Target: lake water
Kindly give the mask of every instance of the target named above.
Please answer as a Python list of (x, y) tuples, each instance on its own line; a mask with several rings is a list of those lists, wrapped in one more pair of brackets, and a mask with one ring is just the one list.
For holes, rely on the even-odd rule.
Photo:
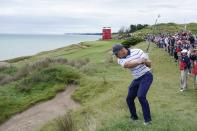
[(66, 46), (73, 44), (76, 44), (80, 42), (87, 41), (91, 41), (100, 39), (102, 37), (99, 35), (0, 35), (0, 61), (17, 57), (24, 56), (33, 55), (40, 52), (54, 49)]

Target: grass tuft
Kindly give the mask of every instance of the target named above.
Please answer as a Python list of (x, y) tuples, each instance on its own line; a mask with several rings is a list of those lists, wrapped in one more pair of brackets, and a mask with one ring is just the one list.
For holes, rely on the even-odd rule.
[(66, 113), (63, 117), (60, 117), (57, 119), (56, 120), (57, 131), (78, 131), (77, 128), (77, 126), (75, 122), (72, 118), (71, 114), (70, 113)]

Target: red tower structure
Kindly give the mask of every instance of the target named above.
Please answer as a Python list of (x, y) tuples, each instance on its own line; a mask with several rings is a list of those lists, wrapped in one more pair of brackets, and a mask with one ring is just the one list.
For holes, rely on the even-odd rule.
[(102, 39), (104, 40), (108, 40), (112, 38), (111, 33), (111, 27), (103, 27), (102, 32)]

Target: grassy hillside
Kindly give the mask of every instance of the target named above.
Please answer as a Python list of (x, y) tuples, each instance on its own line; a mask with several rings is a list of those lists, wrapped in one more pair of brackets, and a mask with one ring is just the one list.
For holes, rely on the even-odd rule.
[[(142, 124), (143, 122), (141, 108), (136, 98), (137, 110), (140, 117), (140, 121), (135, 123), (129, 121), (129, 112), (125, 100), (127, 93), (127, 88), (131, 81), (130, 73), (116, 64), (115, 59), (111, 57), (110, 49), (113, 44), (118, 41), (98, 41), (96, 42), (87, 42), (83, 44), (89, 48), (77, 49), (71, 53), (67, 53), (62, 57), (73, 59), (77, 59), (86, 58), (90, 59), (90, 63), (79, 70), (83, 72), (83, 76), (80, 80), (80, 86), (72, 97), (83, 105), (78, 109), (70, 113), (72, 118), (73, 123), (72, 124), (82, 131), (94, 130), (101, 131), (146, 131), (184, 131), (195, 131), (197, 127), (196, 123), (197, 119), (197, 107), (196, 103), (197, 97), (197, 93), (192, 84), (192, 78), (190, 78), (189, 90), (184, 92), (179, 92), (179, 71), (177, 65), (167, 53), (161, 49), (155, 48), (155, 46), (151, 44), (150, 53), (150, 57), (153, 62), (153, 66), (154, 82), (149, 92), (148, 97), (150, 103), (153, 120), (153, 124), (147, 127)], [(50, 131), (59, 130), (57, 121), (53, 121), (43, 127), (40, 131)], [(147, 47), (147, 43), (143, 42), (134, 47), (144, 49)]]
[[(155, 32), (153, 32), (157, 34), (162, 32), (163, 33), (167, 32), (168, 33), (172, 33), (182, 30), (184, 30), (185, 26), (185, 24), (181, 24), (169, 23), (165, 24), (167, 23), (160, 23), (162, 24), (158, 24), (155, 26), (149, 26), (134, 33), (134, 34), (139, 35), (144, 35), (148, 33), (153, 33), (152, 29), (155, 28)], [(197, 35), (197, 23), (188, 23), (190, 24), (186, 24), (187, 30), (193, 31), (191, 32), (196, 35)]]

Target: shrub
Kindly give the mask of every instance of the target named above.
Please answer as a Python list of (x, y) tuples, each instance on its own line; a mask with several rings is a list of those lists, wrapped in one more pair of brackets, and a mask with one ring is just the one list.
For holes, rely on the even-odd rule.
[(122, 43), (124, 46), (124, 47), (128, 48), (137, 44), (143, 41), (144, 41), (141, 37), (133, 36), (132, 37), (122, 42)]
[(0, 73), (3, 74), (7, 74), (12, 75), (16, 73), (17, 72), (17, 68), (14, 66), (10, 65), (10, 66), (4, 69), (0, 70)]
[(0, 85), (3, 84), (7, 83), (13, 80), (13, 78), (9, 75), (0, 75)]
[(26, 78), (19, 82), (16, 87), (21, 91), (29, 91), (34, 87), (39, 87), (34, 85), (40, 85), (40, 89), (44, 89), (42, 88), (46, 86), (46, 85), (65, 84), (78, 84), (78, 79), (79, 81), (80, 76), (79, 72), (74, 69), (73, 68), (69, 66), (65, 66), (59, 65), (60, 66), (49, 67), (45, 69), (43, 69), (38, 72), (38, 71), (32, 74), (31, 77)]
[(14, 77), (10, 76), (17, 72), (17, 68), (13, 66), (10, 66), (3, 69), (2, 67), (0, 70), (0, 84), (3, 84), (13, 80), (13, 78)]
[(10, 67), (10, 64), (5, 62), (0, 62), (0, 71), (4, 70), (5, 69)]
[(72, 60), (68, 60), (64, 58), (47, 58), (40, 60), (33, 63), (32, 63), (25, 65), (19, 69), (18, 68), (18, 72), (15, 67), (10, 66), (9, 69), (7, 66), (6, 70), (8, 70), (7, 72), (11, 74), (15, 73), (15, 75), (13, 76), (9, 76), (9, 80), (8, 78), (5, 78), (5, 80), (3, 80), (3, 76), (1, 76), (0, 82), (1, 86), (2, 84), (6, 84), (12, 81), (15, 81), (27, 76), (38, 70), (42, 70), (44, 68), (53, 67), (51, 66), (58, 65), (69, 65), (73, 67), (80, 68), (87, 64), (89, 61), (89, 59)]
[(29, 71), (29, 65), (26, 65), (24, 66), (18, 70), (16, 74), (13, 76), (13, 80), (18, 80), (19, 78), (27, 76), (31, 71), (30, 69)]

